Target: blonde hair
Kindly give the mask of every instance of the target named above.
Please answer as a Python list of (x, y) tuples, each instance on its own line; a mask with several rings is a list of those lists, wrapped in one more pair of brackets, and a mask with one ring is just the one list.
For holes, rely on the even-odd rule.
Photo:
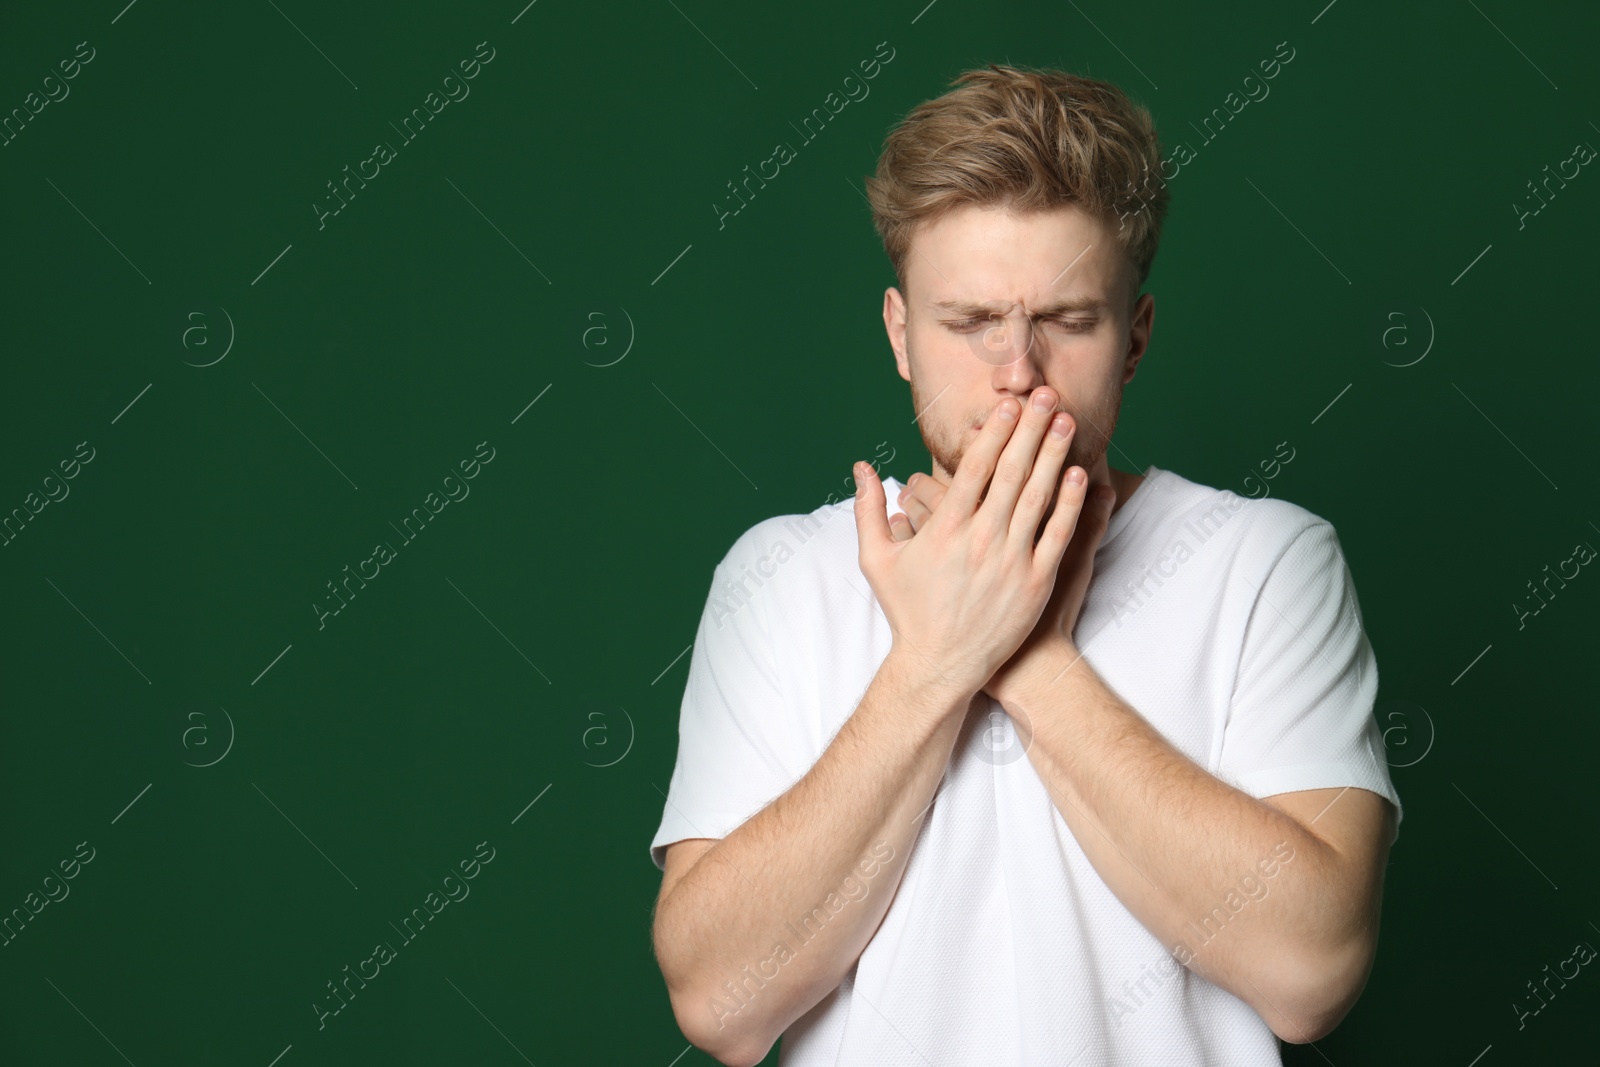
[(865, 181), (874, 223), (902, 289), (914, 229), (963, 204), (1000, 207), (1022, 214), (1070, 203), (1115, 229), (1116, 239), (1134, 268), (1135, 281), (1129, 300), (1130, 309), (1151, 269), (1170, 197), (1160, 176), (1162, 155), (1151, 115), (1110, 83), (1062, 72), (992, 64), (962, 73), (951, 84), (957, 87), (914, 108), (887, 136), (874, 175)]

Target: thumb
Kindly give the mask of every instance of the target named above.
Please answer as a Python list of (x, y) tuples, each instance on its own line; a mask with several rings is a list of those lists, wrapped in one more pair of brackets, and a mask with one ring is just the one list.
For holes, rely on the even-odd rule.
[(886, 498), (884, 488), (875, 471), (870, 464), (858, 461), (853, 471), (857, 487), (854, 502), (854, 509), (859, 543), (863, 555), (870, 551), (875, 552), (894, 541), (886, 512)]

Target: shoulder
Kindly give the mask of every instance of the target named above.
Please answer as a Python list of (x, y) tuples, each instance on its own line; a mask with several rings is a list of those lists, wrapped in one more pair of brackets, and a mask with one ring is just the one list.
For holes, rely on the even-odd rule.
[[(856, 534), (856, 506), (850, 497), (804, 511), (770, 516), (746, 528), (725, 551), (712, 580), (712, 598), (721, 597), (732, 606), (762, 600), (761, 613), (776, 625), (814, 625), (820, 612), (829, 619), (826, 626), (842, 625), (840, 605), (875, 602), (870, 586), (861, 572), (861, 552)], [(901, 509), (895, 499), (903, 485), (895, 478), (885, 477), (886, 514), (893, 515)]]
[(1317, 542), (1338, 553), (1337, 535), (1331, 522), (1307, 507), (1282, 497), (1248, 497), (1189, 479), (1173, 471), (1162, 469), (1157, 484), (1142, 486), (1139, 492), (1154, 488), (1165, 498), (1165, 520), (1207, 540), (1221, 533), (1235, 556), (1252, 571), (1268, 571), (1293, 546)]

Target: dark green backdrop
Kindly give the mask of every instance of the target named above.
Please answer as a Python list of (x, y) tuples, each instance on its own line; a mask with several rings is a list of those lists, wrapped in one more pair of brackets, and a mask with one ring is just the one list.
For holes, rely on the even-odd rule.
[[(0, 158), (6, 228), (1, 513), (19, 509), (0, 554), (6, 758), (0, 912), (32, 915), (0, 949), (3, 1061), (16, 1064), (711, 1063), (679, 1035), (650, 949), (649, 917), (660, 876), (646, 856), (671, 771), (688, 650), (716, 560), (757, 519), (819, 507), (865, 458), (902, 480), (928, 463), (880, 324), (889, 271), (860, 188), (889, 126), (964, 69), (996, 60), (1066, 68), (1115, 81), (1153, 110), (1167, 146), (1189, 143), (1150, 290), (1158, 295), (1154, 344), (1126, 395), (1113, 464), (1160, 467), (1249, 496), (1282, 441), (1295, 453), (1267, 486), (1337, 525), (1381, 669), (1380, 715), (1407, 817), (1388, 872), (1380, 954), (1361, 1003), (1325, 1042), (1284, 1050), (1289, 1064), (1570, 1063), (1592, 1055), (1600, 979), (1582, 974), (1519, 1030), (1513, 1003), (1583, 940), (1597, 945), (1594, 656), (1600, 579), (1583, 570), (1537, 613), (1529, 587), (1600, 536), (1594, 457), (1594, 251), (1600, 178), (1572, 159), (1577, 144), (1599, 145), (1594, 6), (1455, 0), (1422, 4), (937, 3), (754, 5), (689, 0), (328, 6), (281, 0), (219, 5), (110, 2), (10, 7), (0, 37), (0, 111), (14, 114)], [(468, 888), (320, 1030), (315, 1004), (416, 906), (456, 884)], [(879, 76), (809, 144), (793, 128), (886, 42)], [(1295, 58), (1209, 143), (1199, 127), (1283, 41)], [(736, 216), (726, 187), (782, 140), (799, 154)], [(398, 124), (465, 61), (477, 75), (409, 142)], [(339, 613), (329, 587), (382, 541), (397, 551)], [(330, 186), (383, 141), (396, 151), (336, 215)], [(408, 542), (396, 527), (414, 509), (466, 489)], [(1529, 182), (1580, 167), (1537, 213)]]

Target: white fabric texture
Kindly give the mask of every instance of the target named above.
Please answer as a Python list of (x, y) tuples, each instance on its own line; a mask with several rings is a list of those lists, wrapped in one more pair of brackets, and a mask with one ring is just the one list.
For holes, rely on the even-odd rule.
[[(786, 1067), (1153, 1065), (1281, 1065), (1278, 1038), (1245, 1002), (1182, 966), (1106, 886), (1054, 805), (1003, 709), (991, 701), (988, 721), (968, 719), (884, 921), (842, 983), (784, 1033), (779, 1062)], [(1379, 678), (1349, 571), (1331, 524), (1283, 499), (1248, 500), (1153, 466), (1107, 528), (1074, 638), (1080, 652), (1107, 685), (1195, 763), (1253, 797), (1347, 785), (1379, 793), (1400, 809), (1372, 708)], [(852, 499), (763, 521), (740, 535), (717, 567), (696, 635), (680, 716), (679, 749), (651, 859), (663, 869), (665, 846), (680, 839), (723, 837), (788, 789), (815, 763), (858, 702), (891, 647), (891, 631), (860, 566)], [(890, 515), (902, 483), (885, 478)], [(1265, 866), (1238, 871), (1268, 886)]]

